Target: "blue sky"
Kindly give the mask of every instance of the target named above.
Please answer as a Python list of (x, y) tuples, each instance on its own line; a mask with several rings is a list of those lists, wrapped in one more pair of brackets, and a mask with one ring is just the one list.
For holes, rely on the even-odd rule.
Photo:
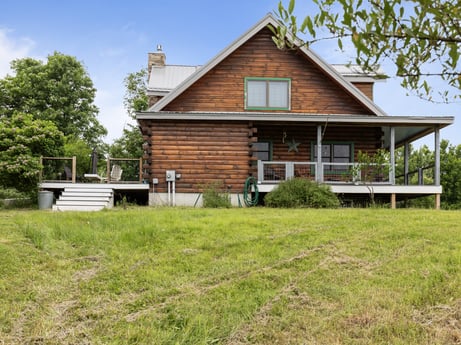
[[(123, 107), (124, 86), (123, 81), (127, 74), (137, 71), (146, 66), (148, 51), (155, 51), (157, 44), (162, 44), (168, 64), (203, 65), (231, 43), (263, 17), (277, 8), (278, 0), (236, 0), (228, 1), (206, 0), (144, 0), (122, 1), (96, 0), (65, 1), (61, 0), (2, 0), (0, 4), (0, 79), (9, 72), (9, 62), (15, 58), (29, 57), (44, 59), (55, 51), (74, 56), (84, 64), (97, 90), (96, 103), (100, 110), (99, 119), (109, 132), (106, 141), (110, 142), (121, 135), (123, 128), (129, 120)], [(451, 115), (455, 116), (455, 124), (441, 131), (441, 136), (454, 144), (461, 144), (461, 123), (457, 118), (461, 110), (461, 104), (435, 104), (424, 101), (414, 96), (406, 96), (407, 92), (399, 84), (398, 80), (392, 79), (375, 85), (375, 102), (390, 115)], [(313, 49), (329, 63), (348, 63), (351, 56), (338, 52), (335, 46), (314, 46)], [(432, 145), (432, 136), (418, 143)], [(300, 14), (308, 10), (308, 4), (298, 8)], [(299, 6), (304, 1), (297, 1)]]

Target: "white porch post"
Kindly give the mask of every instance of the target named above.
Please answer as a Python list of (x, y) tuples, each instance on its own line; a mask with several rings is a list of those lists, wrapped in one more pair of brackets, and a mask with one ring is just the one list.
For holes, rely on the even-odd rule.
[(395, 129), (394, 127), (390, 127), (390, 165), (389, 178), (391, 185), (395, 185)]
[(322, 126), (318, 124), (317, 129), (317, 172), (316, 181), (320, 183), (324, 182), (323, 181), (323, 177), (322, 156)]
[(410, 148), (410, 144), (407, 142), (405, 142), (404, 147), (404, 185), (408, 185), (409, 183), (408, 172), (409, 174), (409, 164)]
[(434, 178), (434, 184), (437, 186), (441, 185), (440, 184), (440, 129), (436, 128), (434, 132), (434, 137), (435, 143), (434, 141), (435, 155), (435, 159)]

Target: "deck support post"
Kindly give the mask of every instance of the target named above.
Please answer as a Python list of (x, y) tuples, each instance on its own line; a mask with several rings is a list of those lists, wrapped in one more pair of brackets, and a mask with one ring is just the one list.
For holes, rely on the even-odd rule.
[(393, 193), (391, 195), (390, 201), (391, 205), (391, 209), (395, 209), (396, 207), (396, 195), (397, 194)]
[(440, 210), (441, 203), (440, 200), (440, 194), (435, 194), (435, 208), (436, 210)]
[(76, 182), (76, 156), (72, 156), (72, 183), (75, 184)]
[(323, 181), (323, 176), (322, 155), (322, 126), (318, 124), (317, 129), (317, 163), (316, 161), (317, 167), (317, 172), (316, 181), (320, 183), (324, 182)]

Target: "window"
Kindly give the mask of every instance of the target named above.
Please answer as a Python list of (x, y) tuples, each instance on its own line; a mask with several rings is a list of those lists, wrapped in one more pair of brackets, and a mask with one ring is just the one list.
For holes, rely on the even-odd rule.
[[(341, 163), (348, 163), (352, 161), (352, 154), (353, 150), (352, 148), (352, 144), (346, 143), (322, 143), (322, 162)], [(313, 155), (315, 162), (317, 159), (317, 145), (314, 145), (313, 151)]]
[(255, 142), (257, 143), (253, 143), (252, 147), (254, 155), (259, 160), (267, 161), (271, 160), (271, 143), (269, 142)]
[[(329, 181), (351, 181), (353, 177), (350, 164), (353, 160), (353, 153), (354, 151), (352, 143), (327, 143), (322, 143), (322, 157), (324, 178)], [(313, 155), (315, 162), (317, 159), (317, 144), (312, 144), (313, 151)]]
[(245, 78), (246, 97), (245, 102), (245, 108), (257, 110), (272, 109), (277, 110), (279, 109), (286, 110), (290, 109), (290, 86), (291, 82), (290, 79), (284, 78), (265, 79), (263, 78)]

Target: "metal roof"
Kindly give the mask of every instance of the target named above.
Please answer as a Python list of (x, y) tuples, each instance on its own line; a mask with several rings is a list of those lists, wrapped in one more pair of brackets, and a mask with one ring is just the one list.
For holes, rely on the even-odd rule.
[(157, 66), (153, 65), (151, 69), (150, 77), (148, 83), (148, 93), (154, 95), (161, 95), (163, 96), (168, 93), (175, 88), (200, 68), (200, 66), (169, 65), (161, 66)]

